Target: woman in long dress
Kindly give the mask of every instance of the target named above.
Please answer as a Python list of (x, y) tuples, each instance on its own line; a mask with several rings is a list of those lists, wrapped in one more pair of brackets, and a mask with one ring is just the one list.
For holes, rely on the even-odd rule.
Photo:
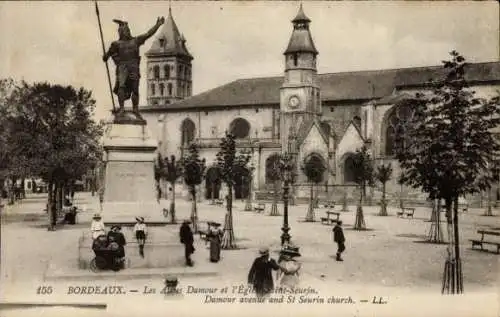
[(216, 223), (211, 225), (209, 230), (210, 252), (210, 261), (213, 262), (217, 262), (220, 260), (221, 244), (221, 240), (222, 232), (220, 229), (220, 224)]
[(299, 272), (302, 264), (294, 259), (301, 255), (297, 250), (293, 249), (285, 249), (281, 251), (281, 252), (278, 264), (281, 268), (281, 270), (277, 272), (277, 279), (279, 287), (286, 289), (293, 289), (298, 286), (299, 282)]

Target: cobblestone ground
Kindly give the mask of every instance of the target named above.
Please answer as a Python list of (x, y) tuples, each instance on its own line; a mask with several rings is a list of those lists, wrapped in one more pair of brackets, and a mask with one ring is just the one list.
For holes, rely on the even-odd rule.
[[(357, 301), (367, 298), (371, 301), (375, 295), (394, 299), (411, 295), (412, 300), (419, 295), (440, 299), (441, 280), (447, 246), (422, 243), (429, 228), (430, 209), (417, 208), (413, 219), (404, 219), (395, 217), (396, 209), (390, 209), (388, 217), (377, 217), (378, 207), (364, 207), (368, 231), (355, 231), (351, 229), (354, 219), (354, 206), (350, 207), (351, 212), (341, 213), (347, 240), (343, 263), (334, 261), (335, 247), (332, 241), (331, 227), (318, 222), (310, 223), (302, 222), (308, 206), (300, 205), (290, 207), (290, 221), (292, 240), (300, 247), (302, 267), (301, 286), (314, 288), (320, 297), (339, 296), (351, 296)], [(164, 295), (158, 294), (164, 283), (160, 280), (129, 279), (117, 281), (58, 281), (44, 282), (43, 277), (49, 263), (76, 267), (78, 237), (89, 230), (91, 217), (98, 208), (97, 199), (88, 193), (78, 193), (75, 203), (83, 209), (77, 225), (60, 227), (55, 233), (46, 230), (47, 217), (43, 210), (45, 199), (44, 195), (33, 195), (14, 206), (9, 207), (3, 211), (1, 229), (1, 292), (2, 300), (105, 302), (109, 304), (108, 308), (126, 313), (138, 312), (139, 303), (146, 305), (154, 303), (160, 313), (163, 306), (179, 298), (164, 300)], [(240, 250), (222, 251), (222, 261), (214, 265), (208, 261), (208, 251), (201, 240), (196, 242), (197, 250), (194, 257), (197, 268), (215, 269), (219, 275), (212, 277), (188, 277), (180, 279), (180, 285), (186, 293), (188, 286), (222, 288), (236, 286), (246, 287), (246, 275), (259, 247), (265, 244), (271, 248), (272, 254), (276, 259), (283, 218), (268, 216), (269, 209), (263, 214), (243, 211), (244, 202), (237, 201), (233, 209), (235, 233)], [(483, 210), (473, 209), (460, 215), (461, 239), (465, 291), (470, 296), (489, 294), (491, 301), (497, 305), (492, 311), (498, 311), (498, 297), (499, 255), (471, 250), (468, 239), (477, 238), (476, 230), (481, 227), (500, 227), (500, 217), (482, 217)], [(68, 286), (81, 286), (104, 285), (122, 285), (125, 290), (137, 289), (132, 301), (119, 296), (72, 295), (68, 294)], [(202, 202), (198, 207), (200, 220), (211, 220), (223, 223), (225, 208)], [(189, 308), (207, 301), (206, 294), (192, 292), (183, 296), (182, 304), (191, 303), (186, 307), (177, 305), (180, 314), (189, 312)], [(344, 312), (348, 315), (359, 316), (369, 312), (355, 306), (336, 306), (336, 312)], [(179, 219), (188, 218), (190, 211), (190, 202), (177, 200), (177, 211)], [(224, 305), (224, 312), (250, 315), (251, 309), (237, 309), (238, 305)], [(39, 286), (52, 286), (53, 293), (44, 297), (36, 293)], [(201, 312), (206, 313), (220, 309), (220, 305), (204, 305)], [(156, 294), (142, 295), (145, 286), (156, 289)], [(297, 313), (308, 311), (307, 305), (300, 305), (292, 310)], [(314, 315), (321, 313), (324, 306), (314, 305)], [(178, 226), (166, 226), (163, 230), (177, 232)], [(100, 315), (99, 311), (90, 310), (84, 316)], [(316, 211), (317, 219), (324, 214), (325, 209), (321, 208)], [(46, 308), (45, 313), (51, 316), (54, 312)], [(275, 304), (269, 312), (280, 307)], [(70, 315), (79, 315), (68, 309)], [(494, 214), (498, 215), (500, 210), (494, 210)], [(17, 311), (8, 311), (15, 316)], [(440, 305), (447, 301), (439, 300)]]

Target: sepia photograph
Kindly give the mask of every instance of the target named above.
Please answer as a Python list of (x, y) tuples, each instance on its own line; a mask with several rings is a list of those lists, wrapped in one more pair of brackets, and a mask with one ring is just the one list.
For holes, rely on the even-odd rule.
[(415, 316), (500, 317), (500, 10), (498, 1), (93, 1), (0, 1), (0, 316), (350, 316)]

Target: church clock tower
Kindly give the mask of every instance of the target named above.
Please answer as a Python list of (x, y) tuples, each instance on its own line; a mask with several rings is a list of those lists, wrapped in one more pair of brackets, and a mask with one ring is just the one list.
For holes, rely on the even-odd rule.
[(281, 114), (280, 129), (282, 152), (286, 152), (288, 148), (288, 142), (291, 132), (299, 130), (302, 125), (312, 120), (321, 115), (320, 89), (317, 80), (317, 74), (316, 63), (318, 52), (315, 47), (309, 28), (310, 20), (305, 14), (301, 3), (297, 16), (292, 20), (293, 26), (293, 31), (287, 48), (284, 53), (285, 59), (285, 68), (284, 81), (280, 89), (280, 110)]

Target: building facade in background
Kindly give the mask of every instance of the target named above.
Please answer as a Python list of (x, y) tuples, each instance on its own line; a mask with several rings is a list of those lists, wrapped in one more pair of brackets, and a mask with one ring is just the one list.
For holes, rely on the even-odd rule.
[[(253, 154), (251, 164), (255, 169), (252, 182), (254, 191), (263, 198), (272, 188), (269, 171), (280, 152), (293, 152), (300, 163), (313, 156), (326, 167), (324, 183), (318, 190), (321, 197), (337, 200), (346, 192), (352, 200), (358, 194), (354, 187), (352, 154), (363, 145), (368, 145), (376, 164), (393, 163), (393, 179), (387, 185), (388, 195), (395, 201), (402, 197), (412, 203), (425, 200), (426, 196), (417, 190), (402, 187), (396, 182), (400, 171), (394, 156), (394, 139), (396, 131), (405, 131), (406, 123), (412, 114), (412, 109), (397, 106), (398, 102), (413, 93), (427, 89), (430, 82), (441, 79), (445, 70), (440, 66), (331, 73), (318, 73), (317, 57), (319, 53), (309, 28), (311, 21), (305, 14), (301, 4), (297, 16), (293, 19), (290, 41), (283, 53), (284, 67), (282, 76), (257, 78), (242, 78), (191, 97), (193, 75), (191, 63), (193, 59), (186, 46), (186, 41), (176, 25), (171, 10), (163, 28), (146, 54), (148, 69), (148, 105), (140, 108), (154, 135), (160, 142), (159, 149), (163, 156), (170, 155), (182, 156), (192, 141), (199, 145), (201, 156), (207, 159), (207, 177), (201, 191), (206, 198), (223, 196), (219, 180), (213, 177), (215, 160), (220, 141), (227, 129), (237, 137), (238, 148), (250, 150)], [(492, 97), (500, 88), (500, 62), (471, 63), (467, 67), (467, 79), (479, 96)], [(299, 168), (296, 192), (298, 197), (308, 197), (307, 180)], [(236, 198), (244, 198), (248, 193), (249, 179), (242, 179), (235, 187)], [(379, 198), (381, 185), (376, 185), (368, 195)], [(493, 190), (493, 200), (500, 200), (497, 185)]]

